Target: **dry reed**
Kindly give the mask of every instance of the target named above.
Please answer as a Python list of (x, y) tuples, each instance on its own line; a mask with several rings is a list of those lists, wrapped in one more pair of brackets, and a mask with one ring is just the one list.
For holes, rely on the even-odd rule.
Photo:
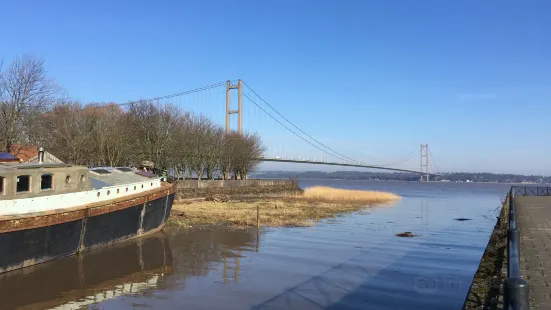
[(392, 193), (375, 191), (357, 190), (341, 189), (323, 186), (316, 186), (305, 189), (304, 193), (297, 197), (305, 199), (332, 202), (352, 202), (375, 203), (379, 203), (393, 201), (400, 199), (400, 197)]

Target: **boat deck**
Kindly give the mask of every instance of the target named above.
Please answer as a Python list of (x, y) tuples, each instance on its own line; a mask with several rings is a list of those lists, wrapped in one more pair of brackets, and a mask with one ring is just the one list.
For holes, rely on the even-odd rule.
[(91, 187), (95, 189), (100, 189), (106, 187), (137, 183), (147, 181), (151, 179), (155, 179), (159, 178), (154, 174), (141, 172), (142, 171), (126, 168), (99, 168), (95, 169), (90, 169), (90, 179)]

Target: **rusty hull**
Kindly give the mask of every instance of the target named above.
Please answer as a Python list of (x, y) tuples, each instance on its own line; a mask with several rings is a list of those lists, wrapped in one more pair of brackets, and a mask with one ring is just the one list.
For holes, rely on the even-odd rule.
[[(103, 202), (66, 209), (61, 209), (18, 216), (4, 216), (0, 217), (0, 273), (30, 266), (68, 256), (84, 251), (116, 243), (122, 241), (150, 234), (162, 229), (167, 217), (163, 217), (171, 208), (176, 185), (163, 183), (161, 187), (144, 192)], [(145, 223), (150, 223), (145, 231)]]
[(159, 188), (128, 196), (110, 200), (105, 202), (87, 205), (64, 209), (57, 209), (45, 212), (32, 213), (23, 215), (11, 216), (0, 216), (0, 233), (43, 227), (82, 219), (86, 217), (90, 217), (121, 210), (138, 204), (142, 204), (155, 199), (175, 193), (175, 185), (165, 183)]

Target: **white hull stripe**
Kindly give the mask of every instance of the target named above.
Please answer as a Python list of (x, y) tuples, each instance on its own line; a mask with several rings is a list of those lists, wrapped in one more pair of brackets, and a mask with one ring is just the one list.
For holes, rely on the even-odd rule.
[(142, 192), (161, 187), (161, 183), (160, 179), (152, 179), (146, 181), (106, 187), (86, 191), (46, 196), (20, 199), (6, 200), (0, 201), (0, 216), (9, 215), (20, 215), (28, 213), (51, 211), (50, 210), (71, 208), (83, 205), (92, 204), (132, 195)]

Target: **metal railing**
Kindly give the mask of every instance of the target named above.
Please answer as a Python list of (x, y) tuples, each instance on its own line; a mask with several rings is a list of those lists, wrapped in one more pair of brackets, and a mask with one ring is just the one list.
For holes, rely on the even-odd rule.
[(525, 186), (512, 186), (510, 192), (511, 197), (518, 196), (551, 196), (551, 187), (545, 187)]
[(527, 281), (521, 278), (520, 269), (520, 231), (517, 226), (517, 212), (514, 200), (515, 196), (548, 196), (551, 192), (550, 187), (544, 187), (512, 186), (509, 195), (509, 218), (507, 236), (507, 278), (504, 282), (504, 309), (511, 310), (530, 310), (529, 295), (529, 287)]

